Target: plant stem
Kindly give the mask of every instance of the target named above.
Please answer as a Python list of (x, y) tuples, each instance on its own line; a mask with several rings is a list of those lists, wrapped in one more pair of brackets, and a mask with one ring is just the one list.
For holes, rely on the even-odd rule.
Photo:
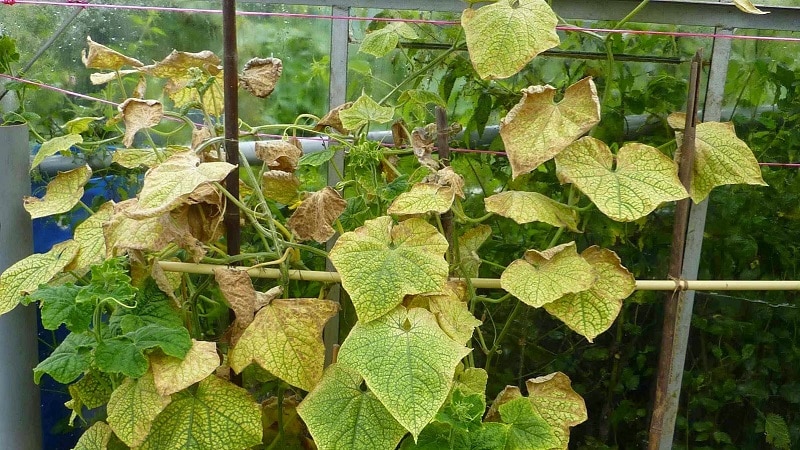
[(650, 0), (642, 0), (631, 12), (618, 22), (615, 25), (612, 29), (616, 30), (621, 28), (624, 25), (630, 21), (640, 12), (646, 7)]
[(427, 64), (414, 72), (405, 78), (397, 85), (385, 96), (377, 103), (382, 105), (407, 83), (421, 75), (425, 74), (458, 49), (459, 43), (457, 39), (451, 48), (447, 50)]
[(504, 339), (516, 317), (522, 309), (523, 303), (517, 299), (517, 302), (506, 320), (500, 333), (497, 337), (492, 347), (488, 352), (485, 367), (486, 372), (491, 373), (490, 371), (492, 359), (499, 349), (502, 341)]

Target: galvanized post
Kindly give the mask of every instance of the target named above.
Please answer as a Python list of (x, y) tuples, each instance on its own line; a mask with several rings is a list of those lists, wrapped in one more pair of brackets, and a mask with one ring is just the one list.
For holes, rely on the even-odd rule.
[[(37, 365), (37, 321), (36, 310), (34, 306), (19, 307), (0, 317), (0, 342), (4, 343), (0, 349), (0, 418), (0, 449), (37, 450), (42, 448), (41, 416), (38, 386), (34, 383), (32, 369)], [(0, 272), (31, 254), (33, 249), (31, 216), (23, 209), (22, 197), (30, 194), (28, 129), (26, 125), (0, 126), (0, 167), (4, 167), (4, 174), (0, 179), (0, 247)]]
[[(329, 105), (331, 109), (346, 102), (348, 58), (349, 32), (350, 20), (332, 19), (331, 27), (330, 58)], [(326, 365), (332, 361), (334, 344), (338, 344), (339, 334), (339, 319), (338, 314), (328, 322), (323, 333), (326, 350)], [(328, 165), (327, 182), (331, 187), (340, 181), (339, 173), (344, 173), (344, 154), (338, 151)], [(331, 15), (337, 17), (350, 16), (350, 7), (332, 6)], [(340, 300), (341, 286), (337, 284), (331, 288), (327, 298), (338, 302)], [(331, 262), (326, 260), (326, 271), (336, 271)], [(328, 251), (332, 247), (335, 237), (327, 245)]]

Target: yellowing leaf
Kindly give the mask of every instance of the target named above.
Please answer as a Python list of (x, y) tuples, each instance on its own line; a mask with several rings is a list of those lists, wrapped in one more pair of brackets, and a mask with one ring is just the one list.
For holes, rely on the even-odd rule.
[(368, 323), (358, 322), (353, 328), (341, 347), (339, 355), (339, 364), (352, 368), (362, 376), (370, 389), (398, 422), (411, 432), (415, 438), (434, 417), (447, 398), (451, 388), (456, 365), (470, 350), (455, 342), (439, 327), (434, 316), (429, 311), (419, 308), (407, 309), (401, 306), (378, 319)]
[(520, 224), (535, 222), (543, 222), (558, 227), (564, 227), (572, 231), (578, 232), (578, 213), (565, 205), (557, 202), (546, 196), (535, 192), (507, 191), (484, 198), (486, 210), (511, 219)]
[(411, 191), (402, 193), (393, 201), (387, 211), (388, 214), (405, 216), (412, 215), (421, 215), (429, 213), (442, 214), (449, 210), (455, 198), (455, 191), (452, 187), (431, 183), (417, 183), (412, 186)]
[(338, 304), (329, 300), (307, 299), (276, 299), (261, 309), (256, 315), (254, 320), (244, 332), (229, 356), (231, 368), (239, 373), (253, 361), (268, 371), (292, 385), (310, 392), (322, 377), (325, 352), (322, 336), (322, 330), (326, 322), (338, 312)]
[(102, 262), (106, 257), (105, 238), (103, 232), (103, 226), (105, 222), (111, 218), (114, 208), (114, 201), (108, 201), (102, 205), (95, 213), (75, 228), (74, 234), (74, 238), (80, 245), (80, 249), (77, 256), (71, 265), (76, 269), (86, 268), (94, 264)]
[(182, 390), (204, 379), (215, 371), (220, 364), (220, 359), (217, 351), (215, 342), (198, 341), (193, 339), (191, 348), (182, 360), (168, 355), (157, 353), (151, 355), (150, 362), (156, 391), (163, 396), (167, 396)]
[(254, 402), (247, 391), (215, 376), (211, 375), (201, 382), (196, 390), (184, 390), (172, 395), (172, 401), (155, 419), (146, 440), (137, 450), (156, 450), (171, 449), (194, 450), (242, 450), (260, 444), (262, 439), (261, 410), (258, 403)]
[[(422, 300), (430, 312), (434, 314), (439, 325), (445, 333), (458, 343), (467, 343), (471, 338), (475, 328), (483, 323), (469, 311), (467, 303), (465, 283), (460, 281), (448, 281), (441, 292), (430, 294), (422, 294), (414, 298)], [(414, 300), (412, 299), (410, 304), (414, 304)]]
[(371, 122), (384, 123), (391, 121), (394, 115), (394, 109), (391, 107), (383, 107), (363, 93), (350, 107), (340, 110), (338, 116), (344, 129), (351, 130), (357, 130), (363, 126)]
[(286, 172), (294, 172), (297, 168), (299, 159), (302, 155), (302, 149), (293, 143), (285, 140), (272, 140), (270, 141), (260, 141), (255, 143), (255, 155), (261, 160), (272, 170), (278, 170)]
[(183, 244), (187, 233), (180, 229), (168, 213), (139, 220), (128, 217), (128, 212), (139, 203), (136, 198), (127, 200), (115, 205), (114, 214), (103, 225), (106, 249), (108, 256), (117, 256), (125, 253), (129, 250), (137, 250), (160, 251), (172, 242), (179, 242)]
[(108, 422), (117, 437), (130, 447), (137, 447), (148, 437), (153, 421), (158, 415), (170, 402), (170, 397), (159, 394), (156, 389), (152, 373), (148, 371), (143, 377), (136, 380), (128, 378), (113, 392), (107, 406), (108, 412)]
[(175, 146), (169, 146), (157, 152), (152, 149), (118, 149), (113, 152), (111, 161), (129, 169), (134, 169), (141, 166), (150, 167), (154, 166), (165, 159), (178, 153), (187, 152), (191, 149), (187, 147)]
[(87, 35), (88, 52), (85, 48), (82, 52), (82, 62), (88, 68), (106, 70), (111, 70), (115, 71), (126, 65), (134, 67), (140, 67), (144, 65), (138, 60), (128, 57), (105, 46), (95, 42)]
[(759, 9), (749, 0), (733, 0), (734, 5), (740, 10), (746, 13), (751, 14), (762, 15), (770, 13)]
[(385, 216), (365, 222), (364, 226), (342, 235), (331, 250), (329, 258), (341, 275), (342, 285), (350, 295), (360, 321), (368, 322), (384, 315), (402, 302), (405, 295), (440, 291), (447, 279), (448, 265), (443, 256), (448, 246), (446, 239), (432, 226), (421, 219), (409, 219), (395, 225), (390, 217)]
[(762, 177), (758, 162), (747, 144), (737, 137), (732, 123), (706, 122), (697, 125), (696, 134), (696, 150), (692, 181), (690, 190), (692, 199), (696, 204), (703, 201), (714, 187), (731, 184), (766, 185)]
[(70, 149), (73, 145), (84, 142), (80, 134), (73, 133), (51, 139), (42, 143), (31, 164), (31, 171), (35, 168), (46, 158), (55, 154)]
[(661, 203), (686, 198), (688, 195), (677, 176), (677, 167), (674, 162), (655, 148), (639, 143), (628, 144), (621, 148), (615, 158), (605, 143), (591, 137), (585, 137), (571, 145), (555, 158), (559, 177), (563, 183), (572, 183), (592, 200), (605, 215), (617, 221), (633, 221), (645, 216), (651, 212)]
[(486, 225), (479, 225), (466, 231), (459, 237), (458, 246), (459, 259), (461, 276), (465, 277), (474, 278), (478, 276), (481, 259), (476, 252), (492, 234), (492, 230), (490, 226)]
[(506, 117), (501, 120), (500, 133), (505, 146), (512, 169), (512, 176), (515, 178), (531, 171), (558, 154), (576, 139), (584, 134), (600, 121), (600, 105), (595, 86), (591, 78), (586, 78), (568, 87), (560, 103), (554, 103), (556, 89), (550, 86), (531, 86), (523, 90), (523, 99), (510, 110)]
[(331, 187), (326, 187), (320, 191), (312, 193), (304, 200), (287, 221), (287, 226), (299, 240), (313, 240), (320, 243), (325, 242), (335, 234), (332, 225), (347, 207), (347, 203), (336, 190)]
[(218, 67), (221, 61), (213, 52), (206, 50), (194, 53), (177, 51), (173, 50), (168, 56), (161, 61), (154, 64), (142, 67), (142, 71), (156, 77), (177, 80), (187, 77), (188, 70), (192, 68), (198, 68), (215, 75), (221, 70)]
[(545, 0), (500, 0), (495, 3), (476, 9), (468, 8), (464, 10), (461, 21), (466, 37), (467, 45), (472, 63), (479, 76), (484, 79), (496, 79), (507, 78), (517, 73), (539, 53), (559, 45), (560, 41), (556, 31), (558, 19)]
[(92, 171), (88, 164), (66, 172), (60, 172), (53, 180), (48, 183), (46, 193), (44, 197), (40, 199), (36, 197), (25, 197), (23, 206), (29, 213), (33, 219), (68, 212), (79, 202), (83, 195), (84, 191), (84, 186), (90, 179)]
[[(360, 390), (363, 379), (358, 373), (340, 364), (333, 364), (326, 369), (324, 377), (312, 392), (307, 395), (297, 409), (300, 416), (308, 427), (315, 442), (320, 448), (332, 450), (367, 450), (394, 449), (407, 431), (391, 415), (372, 392)], [(331, 420), (331, 411), (336, 411), (336, 420)]]
[(6, 269), (0, 276), (0, 314), (4, 314), (13, 309), (19, 302), (22, 296), (37, 290), (39, 285), (48, 282), (70, 263), (78, 253), (80, 246), (76, 241), (70, 240), (54, 246), (49, 252), (42, 254), (33, 254), (19, 261)]
[(526, 385), (530, 401), (534, 409), (553, 429), (563, 448), (567, 448), (569, 441), (569, 428), (584, 422), (588, 419), (586, 407), (583, 398), (572, 389), (570, 380), (564, 373), (556, 372), (549, 375), (527, 380)]
[(152, 100), (142, 100), (135, 98), (129, 98), (122, 103), (118, 107), (126, 127), (123, 143), (124, 147), (130, 147), (133, 143), (134, 135), (140, 130), (152, 127), (158, 125), (163, 117), (163, 106), (160, 101)]
[(104, 422), (98, 421), (83, 433), (73, 449), (74, 450), (107, 450), (107, 446), (112, 435), (112, 431), (108, 424)]
[(282, 62), (279, 58), (254, 58), (249, 60), (245, 65), (242, 73), (239, 79), (240, 86), (255, 96), (261, 98), (266, 98), (272, 93), (282, 73)]
[(568, 293), (580, 292), (589, 288), (596, 279), (592, 266), (577, 254), (574, 241), (541, 252), (534, 250), (527, 250), (523, 259), (519, 259), (511, 263), (501, 275), (501, 287), (528, 305), (535, 307), (541, 307), (558, 299)]
[(142, 73), (138, 70), (121, 70), (117, 72), (94, 73), (90, 74), (90, 82), (94, 85), (101, 85), (109, 83), (117, 80), (119, 76), (123, 76), (135, 73)]
[(381, 28), (367, 33), (362, 42), (358, 52), (366, 53), (378, 57), (384, 56), (397, 47), (400, 37), (411, 40), (419, 38), (416, 32), (409, 24), (402, 22), (392, 22)]
[(139, 202), (126, 212), (130, 217), (140, 219), (154, 217), (171, 210), (185, 201), (193, 191), (203, 184), (222, 181), (236, 167), (226, 162), (217, 162), (201, 163), (198, 157), (188, 152), (174, 155), (161, 164), (147, 172), (144, 179), (144, 184), (139, 196)]
[(548, 312), (558, 318), (573, 330), (587, 338), (590, 343), (596, 336), (610, 328), (619, 313), (624, 299), (631, 295), (635, 287), (635, 280), (632, 274), (623, 266), (615, 253), (609, 250), (593, 246), (585, 250), (581, 255), (592, 266), (597, 279), (588, 290), (567, 295), (544, 306)]
[(301, 184), (300, 180), (295, 174), (278, 170), (271, 170), (263, 173), (262, 184), (262, 189), (266, 198), (274, 200), (285, 205), (290, 205), (298, 198), (298, 189)]
[[(175, 108), (200, 108), (210, 115), (220, 117), (224, 111), (224, 94), (222, 88), (224, 81), (223, 72), (219, 71), (216, 75), (209, 75), (205, 73), (197, 73), (195, 77), (191, 77), (176, 81), (172, 80), (165, 85), (165, 90), (169, 96), (173, 100)], [(198, 86), (207, 86), (202, 96), (198, 91)]]

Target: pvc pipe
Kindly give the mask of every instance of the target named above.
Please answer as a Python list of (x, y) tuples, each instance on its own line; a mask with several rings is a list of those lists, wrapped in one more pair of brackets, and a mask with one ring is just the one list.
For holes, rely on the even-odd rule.
[[(0, 381), (0, 449), (31, 450), (40, 450), (42, 446), (40, 395), (38, 386), (34, 383), (32, 370), (38, 362), (37, 339), (37, 317), (35, 307), (19, 307), (0, 317)], [(0, 272), (33, 253), (31, 216), (23, 209), (22, 197), (30, 194), (28, 129), (26, 125), (0, 126), (0, 165), (5, 173), (0, 179)]]

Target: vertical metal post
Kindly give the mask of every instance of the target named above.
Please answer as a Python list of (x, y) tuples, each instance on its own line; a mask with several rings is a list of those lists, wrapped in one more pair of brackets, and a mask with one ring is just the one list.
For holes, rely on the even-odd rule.
[[(331, 27), (330, 58), (329, 108), (333, 108), (346, 102), (348, 58), (349, 34), (350, 20), (332, 19)], [(327, 324), (323, 332), (323, 337), (326, 349), (326, 365), (332, 361), (333, 353), (333, 345), (338, 344), (339, 334), (339, 317), (335, 316)], [(338, 151), (329, 163), (327, 177), (329, 187), (339, 182), (339, 173), (344, 173), (344, 154)], [(350, 7), (332, 6), (331, 11), (331, 16), (350, 16)], [(341, 285), (336, 285), (330, 291), (328, 296), (330, 300), (339, 301), (341, 292)], [(328, 259), (326, 265), (326, 270), (331, 271), (336, 270)], [(328, 244), (328, 251), (332, 246), (333, 238)]]
[[(0, 404), (0, 449), (38, 450), (42, 449), (42, 437), (39, 387), (33, 382), (32, 368), (37, 365), (37, 319), (35, 307), (19, 307), (0, 317), (0, 342), (4, 343), (0, 349), (0, 396), (3, 400)], [(23, 209), (22, 197), (30, 194), (28, 129), (26, 125), (0, 126), (0, 167), (4, 167), (4, 174), (0, 179), (0, 247), (0, 272), (33, 253), (31, 216)]]
[[(683, 372), (688, 343), (695, 291), (680, 292), (678, 300), (671, 366), (667, 390), (668, 394), (664, 408), (663, 430), (657, 448), (667, 450), (673, 447), (674, 429), (678, 411)], [(714, 39), (709, 76), (703, 111), (703, 121), (720, 121), (725, 84), (727, 77), (732, 43), (732, 39)], [(692, 205), (684, 250), (684, 262), (681, 277), (688, 280), (696, 280), (698, 275), (708, 204), (708, 199), (698, 204)], [(732, 29), (715, 29), (715, 34), (734, 34)]]
[[(224, 116), (225, 150), (227, 163), (239, 166), (239, 159), (238, 136), (239, 132), (238, 99), (238, 66), (236, 24), (236, 0), (224, 0), (222, 5), (223, 19), (223, 35), (224, 57), (223, 61), (224, 81)], [(240, 219), (240, 212), (237, 206), (231, 202), (226, 202), (224, 221), (226, 228), (227, 251), (230, 256), (239, 255), (241, 246)], [(239, 175), (238, 170), (233, 170), (225, 180), (225, 187), (233, 197), (239, 198)]]

